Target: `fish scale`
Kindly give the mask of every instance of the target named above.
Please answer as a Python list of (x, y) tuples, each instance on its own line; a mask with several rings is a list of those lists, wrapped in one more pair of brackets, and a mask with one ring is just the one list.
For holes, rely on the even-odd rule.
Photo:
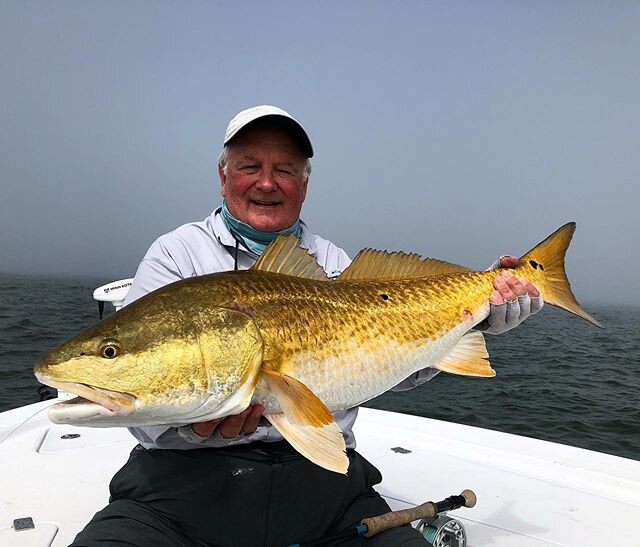
[[(254, 307), (253, 317), (263, 337), (265, 358), (275, 369), (299, 379), (323, 400), (331, 410), (343, 409), (356, 400), (363, 402), (363, 389), (372, 386), (366, 400), (374, 397), (413, 373), (432, 364), (427, 358), (445, 351), (457, 341), (450, 338), (438, 348), (439, 340), (459, 325), (463, 325), (462, 334), (489, 315), (486, 304), (496, 272), (457, 274), (457, 280), (444, 276), (427, 284), (424, 279), (378, 282), (325, 283), (295, 278), (270, 280), (258, 274), (255, 282), (263, 284), (265, 294), (279, 294), (275, 302), (265, 300)], [(259, 385), (253, 400), (266, 404), (271, 411), (280, 410), (275, 400), (266, 396), (267, 386)], [(279, 302), (281, 296), (297, 305), (282, 307)], [(384, 373), (385, 383), (377, 383), (367, 376), (378, 377)], [(359, 379), (347, 388), (345, 380), (355, 376)], [(327, 370), (332, 370), (331, 381), (327, 381)], [(465, 309), (474, 311), (465, 315)]]

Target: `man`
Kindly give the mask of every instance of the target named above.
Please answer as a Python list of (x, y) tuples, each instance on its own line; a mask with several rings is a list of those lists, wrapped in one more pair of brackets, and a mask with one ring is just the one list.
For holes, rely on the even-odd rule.
[[(129, 462), (112, 479), (110, 504), (96, 516), (76, 538), (73, 546), (262, 546), (284, 546), (334, 534), (365, 518), (390, 510), (373, 486), (381, 481), (380, 472), (356, 452), (352, 427), (357, 415), (357, 408), (334, 413), (344, 435), (350, 464), (347, 476), (324, 470), (297, 453), (274, 429), (260, 419), (264, 408), (257, 403), (238, 415), (172, 428), (159, 426), (131, 429), (140, 443), (132, 452)], [(260, 106), (240, 112), (228, 125), (218, 167), (224, 204), (203, 222), (187, 224), (155, 241), (140, 264), (126, 302), (130, 302), (151, 291), (175, 280), (209, 273), (250, 267), (271, 241), (281, 233), (293, 234), (331, 277), (336, 275), (350, 264), (345, 252), (330, 242), (313, 234), (300, 218), (311, 169), (312, 145), (304, 127), (286, 112), (273, 106)], [(497, 333), (510, 329), (542, 306), (537, 290), (529, 283), (509, 275), (496, 276), (490, 316), (482, 326), (485, 331)], [(323, 543), (327, 545), (408, 546), (428, 545), (418, 532), (408, 526), (386, 531), (371, 539), (357, 538)], [(436, 375), (428, 368), (403, 381), (396, 389), (411, 389)], [(508, 256), (503, 266), (514, 266), (518, 259)]]

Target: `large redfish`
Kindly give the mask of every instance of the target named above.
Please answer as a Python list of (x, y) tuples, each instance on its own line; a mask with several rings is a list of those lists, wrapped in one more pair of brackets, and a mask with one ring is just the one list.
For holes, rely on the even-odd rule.
[[(35, 367), (35, 375), (43, 383), (80, 395), (78, 399), (53, 405), (48, 413), (53, 422), (95, 426), (183, 425), (239, 413), (252, 403), (264, 404), (266, 417), (301, 454), (324, 467), (344, 474), (348, 466), (343, 438), (331, 412), (353, 407), (379, 395), (422, 368), (430, 367), (457, 374), (494, 377), (482, 334), (472, 329), (489, 315), (489, 297), (498, 271), (472, 271), (460, 266), (418, 256), (368, 250), (362, 251), (344, 273), (332, 281), (292, 236), (274, 240), (251, 270), (213, 274), (179, 281), (152, 292), (51, 350)], [(576, 226), (569, 222), (523, 256), (513, 275), (528, 278), (540, 291), (545, 301), (599, 325), (575, 300), (564, 271), (564, 256)]]

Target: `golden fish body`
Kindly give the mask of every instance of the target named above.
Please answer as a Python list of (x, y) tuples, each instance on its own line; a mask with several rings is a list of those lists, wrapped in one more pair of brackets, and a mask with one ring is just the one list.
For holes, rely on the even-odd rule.
[[(409, 255), (364, 250), (337, 280), (330, 280), (293, 237), (281, 237), (269, 246), (254, 268), (248, 271), (221, 273), (183, 280), (156, 290), (50, 351), (34, 368), (39, 381), (78, 394), (83, 398), (51, 407), (50, 416), (53, 421), (96, 426), (181, 425), (239, 413), (252, 402), (265, 404), (265, 416), (303, 454), (328, 469), (345, 472), (344, 440), (330, 412), (356, 406), (386, 391), (416, 371), (429, 366), (459, 374), (493, 376), (482, 334), (470, 329), (489, 316), (489, 299), (497, 272), (473, 272), (459, 266)], [(514, 275), (528, 278), (541, 292), (546, 300), (595, 322), (574, 300), (564, 273), (564, 255), (575, 226), (569, 223), (523, 257)]]
[[(275, 370), (300, 380), (333, 411), (356, 406), (386, 391), (414, 372), (439, 363), (472, 327), (487, 317), (489, 310), (488, 298), (496, 272), (460, 274), (423, 279), (329, 283), (281, 276), (267, 278), (247, 271), (247, 281), (276, 296), (264, 305), (255, 307), (254, 319), (264, 339), (264, 361)], [(271, 394), (266, 382), (262, 380), (258, 385), (252, 402), (266, 404), (266, 413), (280, 412), (278, 400)], [(493, 375), (487, 362), (483, 375)]]

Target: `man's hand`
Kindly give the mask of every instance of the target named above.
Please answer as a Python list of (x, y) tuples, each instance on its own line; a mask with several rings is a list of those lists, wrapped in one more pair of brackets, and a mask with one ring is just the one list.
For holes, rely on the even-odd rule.
[(215, 431), (216, 436), (226, 439), (232, 439), (240, 435), (249, 435), (255, 432), (259, 421), (264, 411), (264, 407), (260, 403), (249, 407), (239, 414), (235, 415), (231, 415), (223, 418), (192, 424), (191, 429), (199, 436), (205, 438), (211, 437)]
[[(530, 316), (540, 311), (543, 305), (543, 301), (537, 288), (526, 279), (519, 279), (515, 277), (508, 271), (502, 271), (494, 280), (494, 289), (491, 294), (489, 300), (491, 304), (490, 316), (475, 328), (491, 334), (500, 334), (513, 328)], [(506, 268), (515, 268), (519, 261), (518, 257), (512, 256), (504, 256), (498, 261), (497, 267)]]
[[(512, 301), (517, 298), (527, 294), (532, 297), (539, 297), (541, 293), (528, 280), (515, 278), (509, 271), (504, 271), (494, 279), (494, 290), (490, 297), (490, 302), (499, 305), (505, 302)], [(501, 268), (515, 268), (519, 261), (518, 257), (512, 256), (505, 256), (500, 259), (499, 263)]]

